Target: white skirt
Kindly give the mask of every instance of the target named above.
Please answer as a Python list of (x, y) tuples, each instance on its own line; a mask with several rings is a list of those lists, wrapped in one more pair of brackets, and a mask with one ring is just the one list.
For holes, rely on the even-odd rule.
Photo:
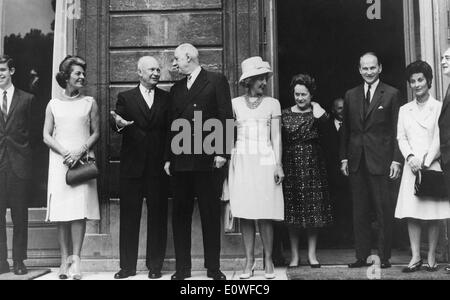
[[(399, 219), (410, 218), (421, 220), (441, 220), (450, 219), (450, 203), (449, 199), (435, 199), (427, 197), (418, 197), (414, 195), (414, 188), (416, 177), (407, 163), (405, 164), (396, 208), (395, 217)], [(430, 168), (431, 170), (442, 171), (439, 163), (435, 161)]]

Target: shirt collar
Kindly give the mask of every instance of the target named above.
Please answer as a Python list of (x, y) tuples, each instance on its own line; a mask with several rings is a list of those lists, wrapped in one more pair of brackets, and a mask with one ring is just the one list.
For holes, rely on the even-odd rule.
[[(380, 82), (380, 79), (378, 79), (378, 80), (374, 82), (371, 86), (371, 90), (372, 92), (376, 90)], [(369, 85), (368, 86), (367, 82), (365, 82), (364, 85), (365, 90), (367, 90)]]
[(200, 73), (202, 69), (199, 65), (189, 76), (191, 77), (191, 82), (195, 82), (196, 79)]
[(152, 90), (154, 93), (154, 89), (152, 89), (150, 90), (145, 87), (141, 84), (140, 83), (139, 88), (142, 94), (149, 94)]
[[(12, 96), (14, 93), (15, 89), (14, 85), (11, 85), (7, 90), (6, 88), (7, 94), (8, 96)], [(5, 90), (4, 90), (0, 88), (0, 95), (3, 96), (3, 94)]]

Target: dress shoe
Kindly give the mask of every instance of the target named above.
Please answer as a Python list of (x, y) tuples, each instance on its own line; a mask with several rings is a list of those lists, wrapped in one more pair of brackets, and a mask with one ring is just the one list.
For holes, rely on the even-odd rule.
[(148, 278), (151, 279), (158, 279), (162, 277), (162, 273), (161, 272), (151, 271), (150, 271), (148, 275)]
[(392, 267), (392, 264), (388, 261), (390, 260), (384, 260), (386, 261), (382, 261), (380, 265), (380, 268), (383, 269), (387, 269)]
[(61, 264), (59, 271), (58, 272), (58, 278), (62, 280), (67, 280), (69, 277), (69, 271), (71, 263), (68, 258)]
[(436, 262), (434, 266), (431, 266), (428, 264), (424, 267), (427, 272), (435, 272), (439, 270), (439, 267), (437, 263)]
[(300, 264), (296, 265), (292, 265), (291, 267), (291, 265), (287, 267), (288, 270), (292, 270), (296, 269), (300, 267)]
[(79, 256), (73, 255), (72, 258), (72, 263), (69, 269), (69, 276), (72, 277), (73, 280), (80, 280), (82, 279), (81, 266), (81, 260)]
[(219, 270), (208, 270), (207, 273), (207, 277), (210, 278), (211, 278), (216, 281), (226, 280), (226, 276)]
[(183, 280), (191, 277), (191, 272), (189, 271), (177, 271), (171, 276), (171, 280)]
[[(301, 263), (301, 259), (299, 259), (297, 264), (296, 265), (290, 264), (287, 266), (287, 269), (295, 269), (300, 267)], [(274, 266), (277, 267), (276, 263), (275, 265), (275, 260), (274, 262)]]
[(129, 277), (134, 276), (136, 275), (136, 271), (130, 271), (123, 269), (122, 268), (119, 272), (114, 275), (114, 279), (124, 279)]
[(267, 273), (267, 270), (264, 276), (266, 279), (271, 280), (275, 279), (276, 277), (275, 270), (275, 266), (272, 264), (273, 269), (273, 273)]
[(255, 262), (252, 267), (250, 272), (248, 273), (244, 273), (239, 276), (240, 279), (249, 279), (254, 276), (254, 271), (256, 266), (256, 262)]
[(0, 263), (0, 274), (2, 274), (9, 273), (10, 271), (10, 267), (8, 262), (7, 261), (3, 261), (5, 262)]
[(408, 266), (402, 269), (402, 272), (405, 273), (411, 273), (416, 272), (420, 270), (423, 263), (423, 262), (424, 261), (420, 260), (414, 264), (410, 266)]
[(20, 276), (25, 275), (29, 272), (28, 271), (23, 261), (16, 261), (18, 262), (14, 262), (13, 269), (14, 267), (14, 274)]
[(321, 268), (321, 264), (320, 263), (316, 264), (311, 264), (309, 260), (308, 259), (308, 263), (312, 269), (317, 269)]
[(362, 260), (358, 259), (357, 261), (348, 265), (349, 268), (356, 268), (369, 267), (373, 265), (373, 261), (372, 263), (367, 263), (367, 261), (366, 260)]

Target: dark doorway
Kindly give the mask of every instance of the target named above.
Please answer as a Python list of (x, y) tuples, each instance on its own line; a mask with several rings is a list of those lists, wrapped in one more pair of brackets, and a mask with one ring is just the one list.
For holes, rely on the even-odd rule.
[(354, 0), (286, 0), (277, 2), (279, 62), (279, 76), (280, 98), (283, 107), (293, 104), (288, 92), (289, 82), (293, 75), (305, 72), (314, 76), (318, 83), (318, 92), (316, 100), (328, 108), (333, 99), (344, 96), (345, 91), (361, 83), (361, 78), (357, 69), (360, 55), (368, 51), (375, 51), (380, 57), (384, 68), (382, 78), (386, 82), (398, 88), (405, 94), (406, 86), (404, 78), (405, 60), (403, 13), (403, 6), (402, 1), (381, 1), (381, 20), (370, 20), (366, 17), (369, 6), (366, 1)]
[[(404, 78), (405, 62), (405, 51), (403, 13), (403, 1), (381, 1), (381, 20), (370, 20), (367, 16), (367, 11), (370, 6), (366, 1), (356, 0), (285, 0), (277, 2), (277, 19), (280, 101), (283, 108), (293, 105), (294, 101), (289, 91), (289, 84), (292, 76), (301, 73), (308, 73), (316, 78), (318, 89), (315, 101), (319, 102), (326, 110), (330, 111), (333, 100), (344, 96), (346, 91), (362, 83), (361, 77), (358, 71), (359, 57), (366, 52), (373, 51), (377, 53), (383, 65), (383, 73), (381, 77), (383, 81), (399, 89), (402, 94), (402, 98), (406, 99), (406, 82)], [(353, 248), (351, 224), (352, 220), (350, 199), (335, 199), (335, 205), (341, 211), (337, 213), (338, 222), (350, 223), (350, 229), (344, 226), (336, 233), (336, 227), (320, 234), (319, 247), (324, 248)], [(395, 234), (396, 247), (408, 247), (408, 236), (404, 226), (399, 221)], [(396, 202), (398, 187), (399, 183), (393, 183), (392, 202)]]

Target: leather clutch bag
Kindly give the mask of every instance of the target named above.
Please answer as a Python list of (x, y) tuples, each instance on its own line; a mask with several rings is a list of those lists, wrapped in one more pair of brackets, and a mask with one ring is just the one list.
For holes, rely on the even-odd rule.
[(447, 189), (445, 184), (443, 172), (439, 171), (427, 170), (420, 170), (416, 176), (415, 187), (415, 195), (419, 197), (426, 197), (435, 198), (435, 200), (448, 200), (446, 199), (442, 199), (448, 197)]
[(66, 176), (66, 183), (71, 186), (79, 185), (93, 179), (97, 178), (99, 174), (99, 171), (96, 165), (95, 159), (90, 157), (87, 154), (86, 157), (80, 160), (72, 167), (67, 171)]

